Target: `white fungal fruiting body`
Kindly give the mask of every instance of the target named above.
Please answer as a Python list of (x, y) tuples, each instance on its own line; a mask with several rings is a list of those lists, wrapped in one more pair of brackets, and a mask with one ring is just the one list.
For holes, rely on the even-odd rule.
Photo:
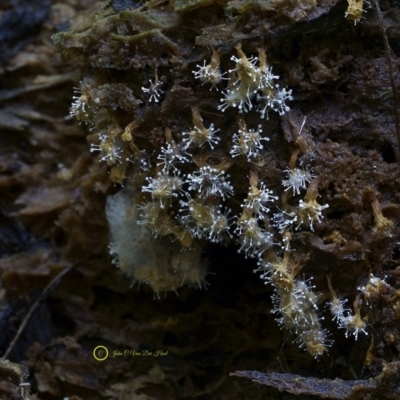
[(274, 80), (279, 79), (279, 76), (275, 75), (272, 74), (272, 67), (268, 67), (266, 66), (263, 68), (260, 67), (260, 87), (261, 89), (268, 88), (273, 88), (273, 84)]
[(160, 229), (160, 222), (163, 218), (161, 216), (165, 210), (161, 206), (160, 202), (151, 201), (138, 205), (139, 217), (137, 221), (137, 225), (143, 225), (149, 228), (156, 238)]
[[(298, 215), (293, 211), (290, 212), (282, 211), (278, 213), (276, 213), (272, 216), (273, 226), (274, 226), (278, 229), (280, 233), (282, 233), (289, 229), (298, 222)], [(297, 227), (298, 228), (301, 224), (298, 224)]]
[(230, 152), (233, 158), (244, 154), (247, 158), (249, 160), (258, 156), (259, 155), (259, 151), (263, 149), (263, 144), (262, 146), (261, 141), (269, 141), (269, 138), (265, 137), (261, 137), (262, 130), (262, 126), (259, 124), (257, 130), (251, 129), (247, 130), (243, 130), (239, 129), (238, 134), (234, 134), (232, 138), (233, 142), (233, 146)]
[(250, 91), (250, 89), (243, 86), (231, 85), (223, 94), (224, 97), (220, 99), (221, 105), (218, 106), (218, 110), (224, 112), (227, 108), (232, 107), (238, 109), (239, 113), (248, 112), (253, 108), (252, 102), (251, 101), (251, 97), (254, 93)]
[(149, 88), (141, 87), (142, 92), (150, 94), (149, 95), (149, 102), (153, 102), (158, 103), (161, 95), (165, 92), (161, 89), (162, 83), (163, 82), (158, 81), (152, 82), (152, 80), (149, 80), (150, 84)]
[(206, 128), (203, 123), (203, 120), (200, 114), (200, 111), (198, 107), (192, 107), (192, 117), (194, 128), (188, 132), (183, 132), (181, 136), (185, 136), (182, 141), (185, 149), (186, 149), (192, 146), (200, 147), (206, 142), (210, 145), (211, 149), (215, 149), (213, 145), (219, 144), (220, 138), (215, 135), (220, 129), (214, 129), (214, 124), (210, 124), (209, 128)]
[[(329, 207), (329, 204), (321, 205), (316, 201), (318, 194), (318, 179), (313, 179), (307, 189), (307, 191), (304, 200), (299, 200), (299, 204), (298, 207), (287, 207), (292, 209), (291, 210), (278, 213), (273, 216), (274, 226), (278, 228), (281, 233), (286, 230), (297, 224), (293, 229), (298, 230), (301, 226), (308, 225), (310, 230), (314, 232), (314, 224), (322, 221), (323, 216), (322, 211)], [(288, 188), (293, 187), (292, 184)]]
[(238, 237), (238, 242), (240, 246), (238, 252), (244, 252), (245, 257), (260, 257), (265, 251), (273, 246), (273, 233), (267, 229), (260, 226), (261, 221), (265, 226), (267, 219), (266, 214), (270, 211), (266, 204), (278, 199), (272, 195), (272, 191), (266, 188), (264, 183), (259, 184), (258, 176), (256, 172), (251, 172), (249, 179), (250, 185), (248, 195), (241, 206), (243, 209), (240, 217), (237, 219), (235, 232)]
[(117, 164), (121, 163), (122, 150), (117, 144), (116, 140), (110, 135), (103, 134), (99, 134), (100, 143), (97, 145), (91, 144), (90, 152), (100, 152), (101, 156), (100, 161), (105, 161), (108, 165), (113, 166)]
[(243, 207), (245, 215), (251, 215), (260, 220), (264, 218), (266, 213), (267, 213), (271, 210), (266, 206), (267, 203), (272, 202), (278, 200), (278, 197), (274, 196), (272, 191), (266, 188), (266, 185), (263, 183), (259, 184), (258, 176), (254, 171), (250, 175), (250, 185), (248, 195), (241, 206)]
[(250, 111), (253, 107), (252, 100), (256, 95), (260, 103), (259, 110), (262, 118), (268, 117), (268, 111), (273, 110), (283, 115), (291, 109), (286, 102), (293, 100), (292, 91), (285, 88), (281, 89), (279, 84), (274, 83), (275, 79), (279, 79), (279, 75), (273, 75), (271, 67), (267, 65), (265, 51), (259, 48), (259, 57), (252, 56), (247, 57), (239, 44), (236, 48), (239, 57), (231, 56), (231, 61), (235, 61), (235, 67), (229, 70), (229, 84), (220, 101), (221, 103), (217, 109), (223, 112), (230, 107), (238, 109), (239, 113), (245, 113)]
[(357, 314), (353, 315), (349, 314), (341, 321), (343, 323), (338, 327), (346, 329), (345, 337), (347, 338), (351, 333), (354, 336), (356, 341), (358, 339), (358, 335), (359, 333), (363, 333), (366, 335), (368, 335), (367, 331), (365, 330), (367, 325), (366, 324), (359, 314)]
[(311, 231), (314, 231), (314, 223), (321, 222), (322, 216), (323, 218), (322, 211), (330, 206), (328, 204), (322, 205), (319, 204), (315, 201), (310, 202), (306, 202), (300, 199), (299, 204), (299, 220), (300, 224), (308, 224)]
[(391, 287), (383, 280), (377, 277), (370, 273), (369, 279), (366, 285), (357, 287), (357, 289), (363, 293), (366, 304), (372, 307), (373, 304), (379, 301), (379, 298), (381, 294), (391, 290)]
[(261, 117), (263, 120), (266, 116), (268, 120), (268, 113), (270, 109), (276, 112), (281, 116), (290, 111), (290, 107), (285, 103), (288, 101), (293, 101), (292, 90), (287, 90), (287, 88), (280, 89), (280, 85), (275, 83), (275, 89), (271, 89), (270, 87), (266, 87), (263, 91), (262, 89), (263, 94), (258, 96), (258, 99), (260, 103), (259, 112), (261, 113)]
[[(277, 257), (269, 261), (259, 261), (260, 267), (254, 272), (262, 272), (261, 277), (265, 282), (273, 285), (275, 289), (275, 293), (272, 298), (274, 305), (272, 312), (278, 315), (277, 320), (282, 327), (291, 331), (297, 336), (295, 341), (298, 342), (300, 347), (304, 347), (312, 356), (316, 357), (323, 354), (327, 349), (331, 342), (327, 339), (327, 331), (322, 329), (318, 315), (318, 305), (317, 307), (318, 296), (312, 291), (315, 287), (310, 284), (310, 280), (302, 280), (296, 279), (296, 275), (301, 267), (292, 257), (288, 244), (282, 259)], [(288, 241), (290, 241), (290, 233), (288, 237)]]
[(167, 143), (166, 147), (162, 147), (158, 156), (159, 163), (157, 163), (157, 167), (163, 165), (163, 171), (169, 171), (171, 167), (176, 170), (177, 169), (175, 165), (177, 163), (185, 163), (190, 161), (187, 157), (187, 154), (184, 147), (175, 143), (174, 141)]
[(217, 71), (211, 71), (211, 66), (210, 64), (206, 65), (206, 60), (204, 60), (203, 66), (199, 65), (195, 65), (198, 69), (197, 71), (193, 71), (191, 72), (195, 75), (195, 79), (200, 79), (203, 83), (207, 83), (212, 81), (211, 80), (213, 76), (218, 77), (218, 75)]
[(89, 124), (91, 124), (98, 105), (100, 103), (100, 99), (98, 97), (94, 97), (92, 87), (93, 82), (87, 79), (85, 79), (80, 82), (80, 87), (74, 87), (74, 94), (72, 98), (72, 103), (70, 109), (70, 116), (75, 118), (80, 121)]
[(218, 145), (220, 138), (215, 135), (220, 129), (214, 129), (214, 124), (211, 124), (208, 129), (203, 130), (197, 127), (195, 127), (190, 131), (182, 133), (182, 136), (185, 136), (182, 141), (186, 149), (192, 146), (192, 145), (200, 147), (205, 143), (208, 143), (211, 149), (214, 149), (214, 145)]
[(74, 88), (74, 90), (77, 95), (78, 96), (73, 96), (73, 101), (71, 105), (70, 112), (70, 116), (76, 117), (81, 120), (80, 116), (84, 116), (86, 118), (90, 117), (89, 116), (89, 110), (88, 97), (80, 94), (80, 89), (78, 88)]
[(229, 238), (233, 238), (229, 231), (230, 227), (230, 223), (231, 217), (230, 219), (229, 215), (231, 211), (230, 209), (221, 210), (221, 207), (215, 207), (212, 213), (212, 224), (207, 232), (208, 238), (211, 242), (216, 243), (223, 241), (225, 235), (229, 236)]
[(336, 297), (331, 299), (333, 300), (332, 301), (327, 303), (332, 315), (332, 321), (337, 321), (340, 327), (342, 325), (345, 318), (345, 315), (350, 311), (349, 309), (345, 309), (344, 306), (348, 300)]
[(151, 193), (153, 199), (159, 200), (161, 208), (165, 207), (166, 200), (172, 197), (177, 197), (178, 193), (181, 189), (183, 183), (181, 178), (180, 178), (177, 173), (171, 176), (164, 171), (158, 173), (156, 177), (152, 178), (146, 178), (148, 182), (148, 186), (142, 186), (142, 192), (146, 192)]
[(212, 242), (216, 243), (224, 241), (226, 237), (232, 237), (229, 231), (231, 223), (230, 222), (231, 218), (229, 217), (230, 209), (223, 210), (222, 206), (214, 206), (205, 204), (199, 199), (190, 199), (187, 201), (181, 201), (180, 203), (183, 208), (178, 211), (182, 212), (187, 215), (181, 215), (177, 218), (186, 229), (195, 237), (201, 239), (206, 238)]
[(198, 192), (199, 196), (203, 198), (206, 198), (210, 196), (218, 196), (224, 199), (233, 195), (233, 186), (226, 179), (223, 172), (209, 166), (205, 166), (200, 168), (199, 170), (187, 175), (187, 179), (186, 181), (189, 185), (189, 191), (194, 191)]
[(361, 316), (361, 310), (360, 295), (357, 296), (353, 304), (354, 314), (352, 314), (351, 309), (345, 309), (343, 307), (347, 300), (339, 298), (336, 293), (333, 289), (329, 277), (328, 280), (328, 284), (329, 290), (331, 294), (332, 300), (328, 304), (329, 307), (333, 316), (333, 320), (336, 320), (338, 325), (340, 329), (346, 329), (345, 335), (346, 339), (351, 333), (357, 341), (359, 333), (363, 333), (368, 336), (366, 329), (367, 325), (365, 321)]
[(348, 7), (345, 13), (345, 18), (349, 20), (354, 20), (354, 25), (361, 20), (363, 12), (366, 12), (362, 9), (365, 1), (368, 5), (369, 3), (370, 2), (363, 0), (348, 0)]
[(284, 115), (286, 112), (290, 111), (290, 107), (285, 103), (288, 101), (293, 101), (292, 90), (287, 90), (287, 88), (282, 88), (281, 90), (279, 84), (276, 84), (275, 96), (270, 100), (271, 102), (270, 108), (277, 112), (278, 112), (280, 116)]
[(269, 202), (272, 202), (278, 199), (278, 197), (272, 195), (272, 191), (266, 188), (264, 183), (260, 183), (260, 188), (250, 186), (248, 197), (243, 201), (242, 207), (247, 209), (253, 213), (258, 219), (262, 219), (264, 217), (264, 213), (267, 213), (271, 210), (265, 205)]
[(231, 56), (231, 60), (236, 64), (234, 69), (229, 70), (229, 73), (236, 72), (239, 81), (243, 82), (248, 88), (258, 87), (260, 83), (261, 75), (259, 70), (256, 66), (259, 57), (250, 56), (252, 57), (247, 58), (245, 54), (242, 52), (241, 47), (237, 46), (237, 50), (240, 56), (239, 58), (235, 56)]
[(220, 53), (214, 50), (211, 60), (210, 64), (206, 65), (206, 61), (203, 62), (203, 66), (197, 65), (198, 71), (192, 71), (196, 79), (198, 79), (204, 84), (208, 83), (212, 84), (210, 91), (215, 87), (218, 91), (217, 84), (223, 79), (228, 79), (223, 77), (226, 73), (221, 73), (219, 66), (220, 64)]
[(206, 61), (205, 60), (203, 66), (199, 65), (195, 65), (198, 67), (198, 71), (192, 71), (195, 76), (196, 79), (200, 79), (200, 81), (204, 83), (202, 84), (208, 83), (212, 84), (212, 85), (210, 89), (211, 90), (223, 79), (227, 79), (222, 76), (226, 74), (227, 73), (221, 73), (220, 69), (218, 68), (214, 68), (210, 65), (212, 64), (206, 65)]
[(133, 201), (135, 197), (133, 192), (121, 192), (107, 198), (106, 214), (110, 229), (111, 239), (110, 252), (115, 258), (115, 262), (124, 273), (136, 282), (148, 284), (153, 290), (156, 298), (160, 298), (159, 292), (175, 291), (183, 284), (200, 288), (205, 285), (206, 265), (201, 259), (201, 250), (184, 251), (176, 242), (172, 243), (168, 238), (155, 238), (142, 224), (138, 224), (138, 213), (137, 204)]
[(296, 168), (292, 169), (288, 168), (284, 171), (287, 173), (288, 178), (282, 181), (282, 185), (285, 187), (285, 191), (292, 189), (293, 191), (293, 197), (295, 194), (300, 195), (300, 189), (306, 189), (307, 185), (314, 176), (308, 171), (301, 169)]
[(270, 232), (260, 227), (257, 219), (252, 217), (248, 218), (244, 218), (242, 214), (242, 216), (237, 222), (237, 227), (235, 232), (239, 237), (239, 243), (241, 247), (239, 248), (238, 252), (242, 252), (245, 254), (245, 258), (250, 257), (259, 257), (263, 253), (269, 248), (273, 247), (273, 236), (272, 232)]

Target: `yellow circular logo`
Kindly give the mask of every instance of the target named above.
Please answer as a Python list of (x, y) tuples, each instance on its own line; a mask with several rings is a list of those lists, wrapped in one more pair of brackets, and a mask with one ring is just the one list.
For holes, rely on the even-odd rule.
[(93, 351), (93, 357), (98, 361), (103, 361), (107, 358), (109, 354), (108, 350), (105, 346), (99, 345), (101, 346), (97, 346)]

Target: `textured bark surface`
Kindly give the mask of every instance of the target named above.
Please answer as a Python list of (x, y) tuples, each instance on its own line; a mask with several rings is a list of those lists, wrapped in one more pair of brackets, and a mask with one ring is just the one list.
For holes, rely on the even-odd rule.
[[(0, 255), (0, 351), (12, 362), (28, 368), (32, 399), (244, 399), (315, 399), (399, 398), (400, 306), (400, 175), (393, 92), (377, 10), (364, 3), (363, 19), (355, 25), (344, 17), (348, 5), (345, 1), (246, 0), (134, 1), (52, 1), (30, 2), (11, 0), (0, 6)], [(204, 125), (218, 128), (219, 144), (190, 148), (191, 162), (179, 167), (184, 177), (207, 165), (227, 173), (235, 194), (223, 201), (207, 199), (209, 205), (223, 205), (238, 219), (249, 189), (249, 177), (253, 172), (278, 198), (259, 226), (273, 234), (276, 244), (283, 239), (272, 218), (281, 211), (294, 212), (305, 191), (299, 196), (281, 186), (289, 166), (309, 168), (317, 179), (318, 203), (330, 205), (312, 228), (292, 226), (291, 258), (300, 265), (298, 277), (312, 278), (318, 298), (318, 317), (332, 344), (317, 360), (297, 345), (296, 336), (278, 326), (273, 310), (273, 290), (254, 274), (258, 262), (237, 253), (240, 238), (232, 232), (224, 238), (225, 246), (182, 234), (183, 229), (174, 218), (183, 210), (178, 200), (172, 199), (163, 218), (163, 240), (176, 239), (169, 251), (187, 242), (208, 261), (208, 291), (185, 287), (160, 294), (157, 300), (148, 284), (135, 285), (113, 265), (108, 251), (109, 233), (105, 211), (107, 197), (128, 187), (133, 193), (132, 202), (141, 203), (149, 198), (139, 189), (157, 174), (157, 156), (170, 139), (179, 144), (194, 125), (193, 110), (200, 110)], [(238, 43), (247, 57), (258, 56), (262, 47), (279, 85), (293, 90), (290, 110), (281, 116), (271, 109), (267, 120), (260, 117), (261, 100), (253, 95), (251, 111), (239, 115), (237, 106), (218, 111), (228, 81), (221, 80), (213, 90), (192, 74), (218, 50), (222, 72), (233, 68), (232, 56), (238, 57)], [(332, 297), (327, 277), (337, 295), (347, 299), (347, 308), (358, 306), (368, 334), (360, 332), (357, 340), (337, 326), (326, 306)], [(400, 10), (397, 2), (380, 2), (384, 28), (390, 44), (395, 86), (400, 86)], [(243, 118), (250, 129), (262, 125), (262, 133), (269, 138), (256, 158), (232, 157), (232, 138)], [(89, 150), (99, 144), (99, 135), (109, 135), (121, 150), (119, 163), (98, 162), (103, 155)], [(18, 399), (17, 389), (24, 377), (5, 378), (8, 366), (1, 365), (0, 397)], [(68, 115), (73, 96), (84, 95), (87, 108), (76, 113), (80, 123)], [(6, 352), (25, 316), (37, 299), (41, 299), (10, 352)], [(160, 83), (160, 102), (149, 102), (149, 80)], [(74, 266), (44, 297), (39, 296), (56, 276)], [(145, 154), (152, 168), (139, 175), (140, 154)], [(283, 252), (278, 244), (264, 251), (265, 261)], [(371, 273), (385, 283), (369, 285)], [(18, 21), (18, 29), (9, 29), (9, 21)], [(99, 362), (107, 348), (110, 357)]]

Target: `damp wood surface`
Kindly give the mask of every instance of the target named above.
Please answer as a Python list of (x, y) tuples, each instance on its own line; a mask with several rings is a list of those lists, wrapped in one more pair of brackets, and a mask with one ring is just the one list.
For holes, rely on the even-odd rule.
[[(361, 20), (354, 24), (347, 1), (243, 0), (137, 1), (9, 0), (0, 6), (0, 353), (8, 357), (0, 365), (0, 397), (4, 399), (121, 399), (349, 399), (399, 399), (400, 305), (400, 160), (394, 88), (400, 86), (400, 8), (395, 1), (379, 2), (381, 21), (373, 3), (364, 2)], [(230, 183), (190, 205), (186, 193), (167, 198), (158, 216), (157, 237), (142, 235), (147, 253), (156, 245), (155, 257), (168, 259), (170, 279), (148, 285), (144, 261), (131, 275), (115, 265), (109, 251), (110, 227), (106, 213), (107, 197), (126, 192), (134, 205), (155, 200), (146, 190), (163, 169), (158, 157), (170, 143), (186, 144), (185, 162), (174, 164), (168, 174), (186, 180), (212, 167)], [(295, 285), (304, 281), (315, 294), (315, 315), (326, 335), (321, 352), (306, 344), (300, 349), (296, 329), (288, 329), (285, 319), (298, 317), (276, 310), (284, 304), (282, 276), (260, 279), (259, 264), (284, 265), (284, 239), (291, 236), (286, 261)], [(263, 103), (264, 88), (247, 95), (242, 110), (225, 103), (228, 88), (242, 53), (258, 67), (263, 53), (280, 88), (273, 87), (274, 97), (284, 88), (293, 91), (283, 107)], [(244, 242), (240, 219), (248, 200), (250, 177), (278, 199), (265, 203), (261, 229), (271, 234), (271, 244), (262, 248), (260, 259), (253, 257), (258, 251)], [(191, 206), (229, 210), (230, 227), (217, 236), (198, 215), (185, 225)], [(333, 322), (329, 304), (336, 297), (348, 300), (344, 307), (358, 317), (359, 330)], [(263, 143), (251, 154), (235, 147), (234, 136), (246, 129), (256, 132), (260, 124)], [(295, 168), (309, 171), (307, 187), (301, 186), (298, 193), (283, 183)], [(197, 78), (195, 72), (214, 61), (223, 74), (215, 83)], [(214, 140), (187, 145), (193, 127), (216, 130)], [(301, 201), (321, 205), (320, 215), (302, 214)], [(191, 283), (187, 268), (181, 276), (175, 272), (187, 261), (199, 268)], [(92, 353), (100, 345), (109, 350), (109, 358), (100, 362)], [(30, 383), (30, 394), (21, 393), (21, 384)], [(285, 212), (298, 223), (281, 222)], [(188, 248), (193, 257), (181, 256), (181, 248)], [(386, 34), (391, 54), (386, 51), (382, 31)], [(107, 151), (118, 145), (114, 160)], [(388, 55), (394, 68), (390, 77)], [(17, 341), (9, 348), (22, 324)], [(286, 225), (290, 235), (280, 231)], [(14, 20), (19, 28), (9, 27)]]

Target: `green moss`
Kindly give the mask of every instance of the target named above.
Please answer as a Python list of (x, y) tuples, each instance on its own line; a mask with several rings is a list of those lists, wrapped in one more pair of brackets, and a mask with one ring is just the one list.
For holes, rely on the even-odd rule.
[(174, 1), (174, 10), (179, 13), (182, 13), (191, 11), (200, 8), (209, 6), (215, 4), (221, 3), (220, 1), (216, 0), (178, 0)]

